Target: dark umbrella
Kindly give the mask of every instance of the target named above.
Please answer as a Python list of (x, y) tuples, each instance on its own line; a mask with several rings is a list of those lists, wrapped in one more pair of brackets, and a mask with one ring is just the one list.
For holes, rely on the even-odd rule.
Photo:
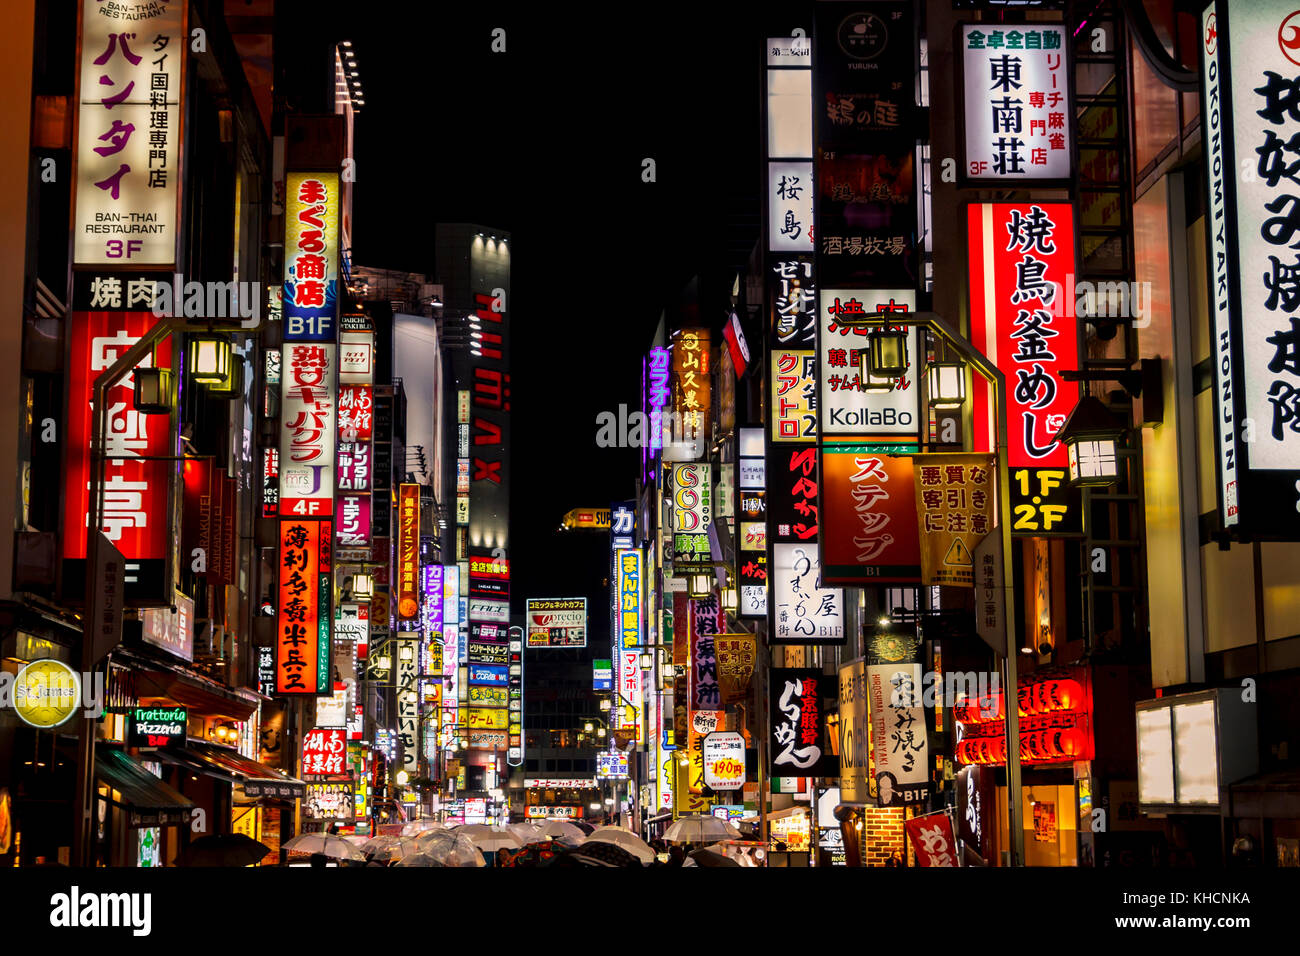
[(241, 867), (261, 861), (272, 850), (268, 846), (243, 834), (237, 834), (204, 836), (194, 841), (180, 854), (177, 863), (181, 866), (216, 866)]
[(692, 852), (689, 855), (699, 867), (740, 867), (739, 863), (724, 854), (708, 849), (700, 849)]
[(573, 825), (582, 830), (585, 835), (589, 835), (595, 830), (595, 826), (582, 821), (571, 821)]
[(602, 841), (589, 841), (574, 849), (570, 854), (570, 858), (585, 865), (592, 866), (621, 867), (642, 867), (641, 861), (628, 851), (614, 844)]

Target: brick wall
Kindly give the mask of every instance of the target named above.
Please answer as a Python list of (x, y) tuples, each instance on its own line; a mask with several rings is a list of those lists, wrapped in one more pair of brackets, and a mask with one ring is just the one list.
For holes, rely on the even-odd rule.
[(884, 865), (896, 851), (905, 862), (904, 851), (904, 807), (891, 807), (887, 808), (863, 808), (862, 853), (863, 865), (880, 867)]

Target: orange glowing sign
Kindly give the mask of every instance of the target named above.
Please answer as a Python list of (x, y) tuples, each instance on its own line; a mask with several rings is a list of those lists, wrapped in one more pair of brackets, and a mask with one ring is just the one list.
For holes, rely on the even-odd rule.
[(279, 569), (276, 653), (276, 694), (318, 694), (332, 690), (330, 651), (332, 556), (333, 521), (327, 520), (281, 518), (280, 522)]
[(399, 489), (398, 512), (397, 575), (396, 587), (398, 619), (406, 621), (417, 619), (419, 611), (418, 581), (419, 577), (419, 524), (420, 486), (415, 484), (402, 484)]

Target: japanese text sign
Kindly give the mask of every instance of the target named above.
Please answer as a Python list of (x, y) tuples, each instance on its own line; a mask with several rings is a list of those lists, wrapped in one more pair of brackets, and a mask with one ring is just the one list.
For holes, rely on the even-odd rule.
[(286, 202), (285, 275), (282, 304), (285, 342), (309, 341), (334, 343), (336, 336), (336, 320), (339, 303), (337, 265), (338, 255), (339, 183), (337, 174), (291, 172), (286, 175)]
[(281, 415), (282, 427), (279, 461), (279, 498), (281, 515), (329, 516), (334, 514), (336, 399), (336, 346), (332, 344), (285, 343), (281, 387)]
[(960, 34), (964, 97), (965, 174), (971, 180), (995, 180), (1000, 187), (1016, 181), (1069, 180), (1071, 169), (1071, 111), (1069, 91), (1070, 63), (1066, 52), (1070, 40), (1065, 26), (1035, 23), (1022, 25), (984, 23), (961, 25)]
[(878, 583), (917, 583), (921, 573), (913, 473), (914, 459), (877, 452), (869, 445), (826, 445), (823, 450), (823, 502), (825, 521), (822, 537), (825, 572), (823, 580), (833, 583), (873, 582)]
[(79, 265), (172, 266), (176, 253), (183, 110), (181, 106), (187, 39), (184, 22), (186, 3), (129, 3), (82, 0), (80, 61), (78, 92), (75, 207), (73, 229), (73, 263)]
[(882, 313), (898, 313), (901, 322), (888, 328), (904, 328), (901, 317), (916, 310), (916, 293), (907, 289), (876, 290), (823, 289), (820, 294), (819, 339), (820, 412), (822, 433), (827, 436), (841, 434), (889, 436), (893, 440), (916, 442), (919, 431), (918, 326), (907, 326), (907, 369), (893, 381), (889, 391), (868, 390), (868, 380), (861, 366), (868, 349), (870, 328), (851, 324), (854, 317)]
[(922, 580), (923, 584), (974, 587), (973, 553), (980, 540), (993, 529), (996, 497), (996, 464), (993, 456), (931, 454), (914, 458), (916, 507), (921, 545)]
[(332, 691), (330, 672), (330, 636), (332, 585), (332, 521), (281, 518), (279, 530), (279, 578), (277, 615), (276, 694), (318, 694)]
[[(1064, 203), (972, 204), (968, 209), (972, 344), (1006, 375), (1006, 408), (999, 410), (1007, 419), (1009, 467), (1065, 467), (1068, 461), (1065, 446), (1054, 437), (1078, 400), (1078, 387), (1060, 380), (1059, 371), (1078, 368), (1077, 321), (1063, 288), (1075, 271), (1074, 207)], [(989, 385), (980, 375), (972, 380), (975, 451), (992, 451), (997, 432)]]

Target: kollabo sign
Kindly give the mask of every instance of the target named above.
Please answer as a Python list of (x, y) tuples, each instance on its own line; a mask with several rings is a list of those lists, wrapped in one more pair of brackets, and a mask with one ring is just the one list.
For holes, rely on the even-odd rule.
[(135, 707), (129, 712), (126, 739), (127, 746), (144, 747), (160, 747), (175, 744), (183, 745), (185, 741), (188, 711), (183, 707)]
[(906, 314), (916, 311), (916, 292), (908, 289), (883, 290), (824, 289), (819, 291), (819, 357), (821, 432), (824, 437), (839, 434), (887, 436), (894, 441), (916, 442), (920, 429), (919, 392), (916, 358), (920, 353), (918, 327), (907, 326), (907, 350), (909, 366), (888, 391), (868, 391), (862, 364), (868, 346), (870, 330), (865, 326), (851, 324), (854, 317), (882, 313), (897, 313), (900, 323), (889, 328), (903, 328)]
[(1220, 515), (1225, 527), (1238, 527), (1246, 537), (1300, 540), (1300, 260), (1295, 251), (1300, 223), (1300, 182), (1296, 179), (1294, 141), (1300, 130), (1300, 11), (1295, 3), (1280, 0), (1220, 1), (1205, 7), (1201, 20), (1203, 137), (1207, 152), (1209, 261)]
[(743, 789), (746, 780), (745, 743), (742, 734), (732, 732), (713, 732), (703, 738), (704, 783), (709, 789), (722, 791)]

